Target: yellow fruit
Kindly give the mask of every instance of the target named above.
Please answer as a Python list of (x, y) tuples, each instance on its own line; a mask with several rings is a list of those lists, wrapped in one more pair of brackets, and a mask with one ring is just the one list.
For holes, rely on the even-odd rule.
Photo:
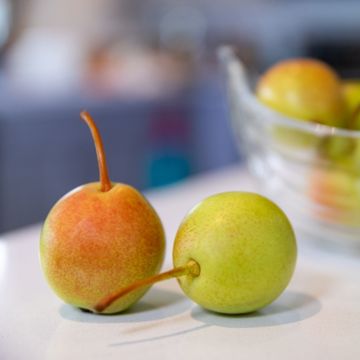
[(346, 107), (341, 82), (335, 72), (327, 65), (320, 61), (312, 59), (300, 59), (286, 60), (278, 63), (272, 67), (261, 77), (256, 90), (256, 95), (260, 101), (275, 110), (287, 116), (304, 121), (309, 121), (339, 127), (343, 126), (346, 118)]
[(347, 128), (351, 129), (360, 130), (360, 80), (348, 80), (343, 82), (343, 89), (346, 102), (348, 109), (349, 114), (349, 118)]

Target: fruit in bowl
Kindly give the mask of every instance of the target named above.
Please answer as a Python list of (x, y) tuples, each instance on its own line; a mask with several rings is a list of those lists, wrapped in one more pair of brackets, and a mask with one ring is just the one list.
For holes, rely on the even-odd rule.
[(278, 63), (265, 72), (258, 82), (256, 93), (258, 100), (267, 106), (296, 121), (318, 124), (326, 127), (326, 135), (318, 136), (315, 130), (311, 131), (291, 128), (286, 126), (276, 125), (272, 131), (275, 145), (281, 144), (283, 153), (289, 153), (295, 150), (301, 152), (310, 151), (311, 157), (309, 158), (310, 170), (308, 177), (308, 194), (314, 203), (318, 205), (314, 209), (314, 216), (322, 220), (345, 225), (360, 225), (359, 205), (360, 201), (360, 137), (350, 136), (348, 132), (341, 133), (342, 129), (349, 131), (360, 129), (360, 81), (342, 81), (333, 69), (323, 62), (313, 59), (290, 59)]
[(360, 140), (358, 139), (335, 135), (331, 135), (323, 138), (318, 149), (318, 157), (326, 164), (331, 168), (335, 167), (336, 168), (343, 171), (348, 172), (353, 175), (360, 175)]
[[(302, 121), (339, 127), (344, 125), (346, 121), (347, 109), (341, 81), (337, 74), (329, 66), (322, 62), (317, 60), (306, 58), (299, 58), (282, 61), (274, 65), (261, 76), (256, 88), (256, 95), (259, 101), (267, 106), (288, 117)], [(284, 145), (287, 151), (310, 149), (314, 148), (318, 146), (319, 140), (314, 134), (298, 129), (291, 128), (287, 126), (277, 125), (271, 130), (274, 141), (274, 145)]]
[[(349, 138), (348, 136), (334, 134), (324, 138), (319, 148), (319, 152), (323, 159), (328, 160), (340, 169), (347, 171), (351, 173), (360, 175), (360, 137)], [(348, 118), (343, 129), (359, 131), (360, 129), (360, 81), (352, 80), (343, 81), (343, 90), (347, 107)]]
[(348, 80), (343, 82), (343, 88), (345, 99), (349, 112), (349, 116), (348, 127), (349, 129), (360, 130), (360, 80)]
[(309, 180), (309, 196), (321, 207), (315, 208), (315, 215), (321, 219), (329, 222), (343, 225), (360, 226), (360, 139), (350, 138), (338, 136), (329, 136), (322, 141), (318, 156), (320, 160), (319, 166), (313, 168)]
[(256, 92), (257, 97), (262, 103), (279, 112), (289, 117), (303, 121), (308, 121), (333, 126), (340, 127), (344, 125), (346, 120), (346, 105), (341, 81), (337, 74), (326, 64), (320, 61), (313, 59), (300, 58), (282, 61), (273, 66), (262, 75), (257, 85)]
[(314, 213), (315, 217), (323, 221), (355, 227), (360, 225), (360, 178), (358, 175), (334, 168), (335, 169), (315, 169), (312, 173), (310, 179), (309, 195), (319, 206), (315, 208)]
[[(277, 103), (279, 107), (275, 108), (269, 103), (263, 102), (260, 98), (260, 84), (271, 68), (260, 78), (256, 87), (252, 87), (254, 75), (241, 60), (233, 47), (223, 46), (218, 52), (228, 86), (230, 111), (233, 129), (242, 155), (244, 155), (250, 171), (259, 179), (262, 190), (281, 205), (290, 217), (298, 233), (324, 244), (329, 243), (340, 246), (359, 246), (360, 217), (356, 211), (350, 209), (352, 226), (347, 226), (349, 213), (341, 204), (344, 197), (340, 194), (348, 192), (346, 183), (359, 178), (360, 152), (357, 144), (360, 139), (360, 132), (349, 129), (349, 113), (343, 81), (339, 76), (329, 74), (336, 84), (334, 91), (337, 105), (335, 112), (343, 116), (330, 117), (330, 124), (326, 123), (328, 118), (319, 122), (313, 115), (305, 118), (295, 114), (289, 115), (281, 109), (281, 96)], [(339, 194), (331, 207), (329, 203), (334, 191), (326, 183), (336, 181), (336, 190)], [(355, 185), (351, 185), (354, 202), (360, 201)], [(337, 211), (336, 216), (326, 215), (326, 206)], [(271, 82), (275, 89), (273, 93), (277, 94), (278, 82)], [(336, 180), (335, 172), (341, 173), (340, 179)], [(321, 198), (315, 196), (322, 189)], [(302, 81), (301, 76), (297, 76), (298, 81)], [(315, 88), (316, 77), (312, 83)], [(344, 206), (351, 209), (354, 205)], [(330, 68), (330, 73), (336, 73)], [(318, 215), (320, 209), (322, 216)], [(303, 92), (305, 97), (308, 92)], [(348, 179), (342, 180), (348, 175)], [(349, 194), (345, 198), (349, 200)]]

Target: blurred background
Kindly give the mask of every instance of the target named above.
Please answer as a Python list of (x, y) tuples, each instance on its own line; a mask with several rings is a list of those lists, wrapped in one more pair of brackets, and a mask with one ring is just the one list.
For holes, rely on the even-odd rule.
[(43, 220), (53, 203), (62, 195), (78, 185), (96, 180), (98, 176), (95, 152), (89, 131), (79, 119), (80, 110), (86, 109), (94, 116), (103, 135), (112, 181), (126, 182), (142, 190), (171, 184), (191, 175), (241, 161), (230, 127), (223, 81), (216, 59), (216, 48), (222, 44), (233, 44), (248, 67), (259, 73), (279, 59), (296, 56), (310, 56), (325, 60), (344, 77), (360, 77), (360, 1), (322, 0), (313, 1), (279, 0), (75, 0), (0, 0), (0, 232)]

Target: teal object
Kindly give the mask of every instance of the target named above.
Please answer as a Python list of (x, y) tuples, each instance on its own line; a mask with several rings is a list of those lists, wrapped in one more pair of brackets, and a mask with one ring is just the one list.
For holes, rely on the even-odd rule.
[(164, 148), (162, 152), (156, 152), (151, 155), (149, 167), (149, 185), (152, 187), (157, 187), (167, 185), (173, 183), (182, 179), (186, 177), (190, 174), (190, 165), (189, 161), (183, 153), (174, 151), (166, 152)]

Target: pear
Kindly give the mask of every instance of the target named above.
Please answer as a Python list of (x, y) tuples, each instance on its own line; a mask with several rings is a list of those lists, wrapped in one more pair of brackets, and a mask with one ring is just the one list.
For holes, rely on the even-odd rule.
[[(257, 84), (256, 93), (258, 100), (267, 106), (284, 115), (300, 121), (311, 122), (331, 126), (340, 127), (344, 126), (347, 118), (347, 109), (341, 81), (335, 71), (326, 64), (318, 60), (307, 58), (296, 58), (279, 62), (266, 71), (262, 76)], [(276, 144), (286, 145), (287, 149), (297, 149), (301, 150), (316, 147), (320, 140), (312, 133), (307, 131), (285, 125), (274, 125), (270, 132)]]
[[(341, 169), (357, 174), (360, 174), (360, 141), (359, 137), (339, 136), (331, 135), (323, 140), (319, 149), (321, 154), (325, 159), (329, 160)], [(350, 130), (360, 130), (360, 80), (347, 80), (343, 82), (343, 91), (348, 111), (348, 118), (346, 128)]]
[[(54, 291), (64, 302), (83, 309), (94, 311), (94, 307), (106, 294), (116, 291), (119, 286), (126, 286), (140, 279), (156, 274), (160, 270), (164, 256), (165, 241), (163, 227), (157, 214), (150, 204), (139, 191), (128, 185), (120, 183), (110, 183), (103, 146), (99, 131), (90, 115), (86, 112), (82, 112), (81, 117), (90, 128), (95, 143), (99, 167), (100, 181), (81, 186), (68, 193), (56, 203), (49, 213), (42, 228), (40, 242), (40, 257), (42, 269), (49, 284)], [(135, 302), (146, 292), (148, 288), (144, 287), (115, 302), (106, 309), (105, 313), (116, 313), (126, 309)]]
[(195, 278), (189, 277), (183, 277), (179, 278), (180, 285), (185, 293), (194, 301), (207, 309), (223, 313), (247, 313), (261, 308), (270, 303), (279, 296), (286, 287), (293, 273), (296, 257), (296, 245), (294, 233), (290, 224), (284, 213), (272, 202), (262, 196), (251, 193), (229, 192), (209, 197), (191, 211), (181, 224), (176, 237), (174, 246), (173, 257), (175, 267), (184, 266), (191, 258), (198, 263), (201, 270), (200, 276)]
[(309, 186), (309, 196), (318, 206), (314, 207), (314, 216), (319, 219), (328, 222), (355, 227), (359, 227), (360, 223), (360, 180), (359, 173), (350, 172), (337, 167), (331, 168), (323, 168), (315, 169), (310, 177)]
[(348, 80), (343, 82), (343, 89), (346, 103), (350, 114), (348, 124), (348, 129), (360, 130), (360, 79), (354, 80)]
[(188, 297), (206, 309), (221, 313), (232, 314), (248, 313), (259, 309), (269, 304), (279, 296), (289, 283), (295, 267), (297, 252), (295, 236), (289, 220), (279, 207), (265, 197), (253, 193), (239, 192), (227, 192), (211, 196), (193, 208), (184, 219), (178, 230), (174, 244), (173, 253), (174, 269), (159, 275), (140, 281), (104, 298), (96, 307), (97, 312), (103, 311), (114, 302), (138, 288), (173, 277), (177, 277), (181, 288)]
[(331, 135), (323, 138), (318, 149), (320, 159), (325, 161), (329, 169), (335, 169), (343, 171), (344, 173), (348, 173), (352, 176), (360, 176), (360, 139), (352, 138), (345, 136)]
[(261, 78), (257, 86), (256, 93), (258, 99), (266, 105), (287, 116), (304, 121), (311, 121), (331, 126), (341, 127), (344, 123), (346, 119), (346, 105), (341, 82), (338, 76), (333, 69), (326, 64), (318, 60), (307, 58), (297, 58), (279, 62), (270, 68)]

